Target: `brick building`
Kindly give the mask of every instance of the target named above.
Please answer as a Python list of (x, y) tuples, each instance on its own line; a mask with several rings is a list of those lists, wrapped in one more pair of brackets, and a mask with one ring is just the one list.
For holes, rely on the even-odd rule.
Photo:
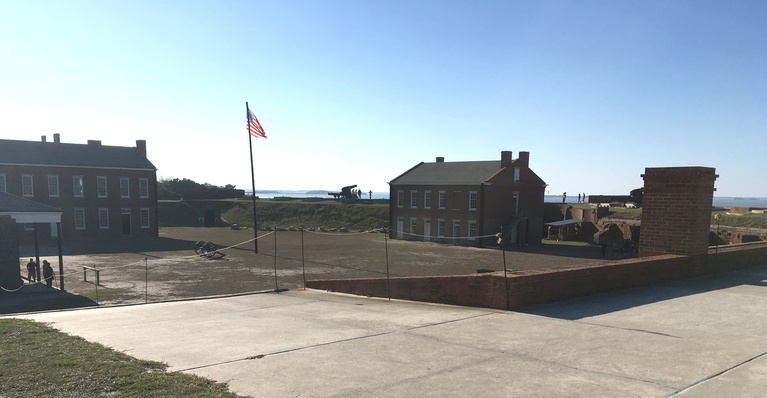
[[(0, 140), (0, 191), (35, 201), (61, 210), (61, 232), (66, 241), (91, 237), (128, 236), (158, 236), (157, 215), (157, 190), (156, 167), (147, 159), (146, 140), (136, 140), (136, 147), (105, 146), (96, 140), (89, 140), (87, 144), (61, 143), (59, 134), (53, 134), (53, 142), (47, 141), (45, 136), (39, 141)], [(19, 227), (19, 235), (22, 242), (29, 239), (36, 227), (40, 238), (57, 238), (56, 224), (44, 225), (26, 223)]]
[(401, 239), (431, 241), (480, 246), (496, 244), (496, 238), (477, 238), (481, 236), (493, 235), (503, 230), (508, 243), (533, 244), (540, 243), (542, 237), (545, 182), (529, 168), (529, 152), (520, 152), (518, 159), (512, 159), (512, 151), (502, 151), (500, 161), (445, 162), (443, 157), (438, 157), (434, 163), (420, 163), (390, 182), (390, 211), (391, 239)]

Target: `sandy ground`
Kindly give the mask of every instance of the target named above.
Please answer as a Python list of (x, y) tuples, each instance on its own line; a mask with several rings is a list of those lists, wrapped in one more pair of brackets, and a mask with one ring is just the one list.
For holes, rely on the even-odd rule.
[[(315, 233), (294, 231), (258, 232), (258, 254), (254, 254), (254, 231), (219, 228), (162, 228), (159, 239), (151, 242), (121, 242), (117, 244), (100, 243), (89, 249), (83, 243), (77, 247), (84, 253), (64, 255), (63, 260), (64, 287), (68, 292), (86, 296), (102, 305), (147, 302), (231, 294), (274, 289), (303, 289), (304, 280), (338, 278), (450, 275), (475, 273), (479, 270), (504, 270), (504, 254), (500, 249), (466, 247), (446, 244), (389, 240), (381, 233)], [(505, 252), (507, 270), (519, 270), (563, 267), (606, 261), (598, 248), (557, 245), (541, 245), (537, 247), (517, 247)], [(194, 253), (195, 241), (211, 241), (216, 243), (224, 257), (204, 258)], [(55, 287), (59, 284), (58, 257), (46, 247), (40, 261), (47, 259), (56, 271)], [(31, 254), (24, 250), (20, 263), (21, 275), (26, 275), (26, 263)], [(96, 272), (86, 267), (99, 270), (99, 284), (95, 284)], [(65, 245), (65, 252), (72, 252), (72, 248)]]

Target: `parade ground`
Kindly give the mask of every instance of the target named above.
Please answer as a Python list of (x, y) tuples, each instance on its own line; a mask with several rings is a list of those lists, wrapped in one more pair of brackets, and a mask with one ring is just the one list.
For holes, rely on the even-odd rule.
[(379, 397), (453, 397), (476, 396), (509, 397), (542, 396), (573, 397), (680, 397), (762, 396), (767, 387), (767, 266), (550, 304), (514, 312), (348, 296), (319, 291), (297, 289), (211, 298), (15, 315), (50, 324), (56, 328), (139, 358), (166, 362), (173, 371), (189, 372), (228, 384), (232, 391), (248, 396)]

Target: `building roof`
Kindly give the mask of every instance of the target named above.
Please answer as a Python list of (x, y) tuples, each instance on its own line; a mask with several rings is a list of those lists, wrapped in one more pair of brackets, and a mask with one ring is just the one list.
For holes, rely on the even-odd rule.
[[(401, 185), (475, 185), (485, 183), (503, 169), (500, 161), (477, 161), (420, 163), (391, 181), (390, 184)], [(536, 184), (545, 185), (545, 182), (532, 171), (527, 169)], [(518, 165), (519, 159), (515, 159), (511, 164), (511, 167)]]
[(99, 144), (76, 144), (53, 142), (10, 140), (0, 140), (0, 165), (56, 166), (77, 167), (115, 168), (122, 169), (156, 170), (155, 166), (135, 147), (129, 147), (107, 146)]
[(62, 213), (59, 209), (24, 198), (20, 197), (4, 192), (0, 192), (0, 216), (5, 215), (9, 216), (14, 219), (18, 223), (31, 223), (60, 222), (60, 217)]
[(464, 162), (446, 162), (420, 163), (413, 168), (391, 181), (390, 184), (417, 185), (455, 185), (478, 184), (485, 182), (501, 170), (501, 161), (468, 161)]

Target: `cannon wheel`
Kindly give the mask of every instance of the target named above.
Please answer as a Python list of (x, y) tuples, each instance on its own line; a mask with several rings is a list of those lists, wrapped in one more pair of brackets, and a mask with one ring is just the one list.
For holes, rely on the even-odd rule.
[(202, 241), (198, 241), (195, 243), (194, 250), (196, 254), (202, 254), (204, 253), (203, 249), (207, 242)]

